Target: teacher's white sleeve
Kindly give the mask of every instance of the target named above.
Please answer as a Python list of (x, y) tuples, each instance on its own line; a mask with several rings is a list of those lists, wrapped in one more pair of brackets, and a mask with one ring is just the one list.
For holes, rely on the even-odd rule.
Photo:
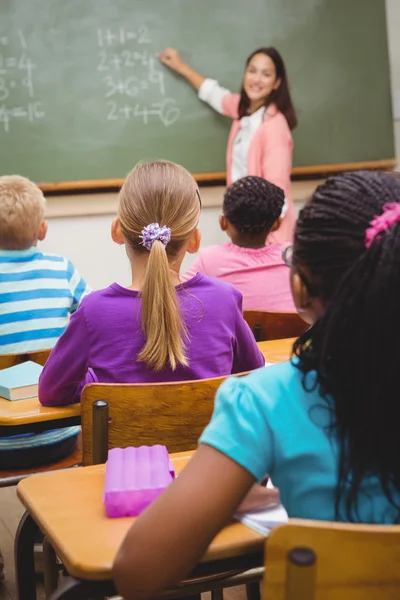
[(201, 85), (198, 91), (198, 97), (203, 101), (207, 103), (216, 111), (221, 114), (223, 114), (222, 105), (222, 101), (223, 97), (231, 93), (230, 91), (223, 87), (219, 85), (217, 81), (212, 79), (206, 78)]
[(283, 219), (285, 216), (289, 207), (289, 204), (287, 199), (285, 195), (284, 202), (280, 217)]

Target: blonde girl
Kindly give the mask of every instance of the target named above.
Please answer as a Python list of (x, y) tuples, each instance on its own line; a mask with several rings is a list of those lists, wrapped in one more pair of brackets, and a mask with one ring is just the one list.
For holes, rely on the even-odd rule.
[(125, 287), (115, 283), (88, 296), (73, 316), (67, 329), (56, 345), (43, 371), (39, 386), (40, 401), (46, 405), (59, 405), (79, 401), (81, 391), (86, 382), (126, 383), (135, 382), (161, 382), (200, 379), (251, 370), (263, 365), (264, 360), (242, 315), (242, 296), (229, 284), (198, 274), (182, 284), (180, 276), (181, 264), (186, 253), (196, 253), (201, 242), (198, 227), (201, 205), (198, 187), (192, 176), (183, 167), (167, 161), (141, 162), (128, 175), (120, 193), (118, 215), (112, 225), (112, 240), (124, 246), (131, 265), (131, 283)]

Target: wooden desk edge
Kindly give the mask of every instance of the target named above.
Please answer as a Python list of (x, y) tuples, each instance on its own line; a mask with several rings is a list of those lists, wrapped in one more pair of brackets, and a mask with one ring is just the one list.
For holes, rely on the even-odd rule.
[[(48, 536), (50, 540), (71, 575), (78, 578), (84, 578), (93, 581), (109, 581), (112, 564), (97, 568), (87, 568), (87, 565), (83, 565), (68, 554), (63, 547), (53, 540), (51, 535)], [(69, 471), (60, 471), (56, 472), (51, 472), (34, 475), (21, 481), (17, 486), (17, 496), (33, 519), (39, 522), (44, 534), (48, 534), (46, 523), (39, 519), (34, 507), (29, 503), (29, 488), (32, 480), (38, 481), (38, 478), (51, 477), (59, 477), (61, 473), (65, 474)], [(234, 521), (233, 524), (237, 529), (243, 529), (246, 533), (247, 539), (243, 540), (240, 550), (240, 556), (248, 556), (262, 552), (264, 547), (266, 536), (256, 532), (239, 522)], [(229, 543), (220, 544), (218, 550), (218, 555), (211, 559), (207, 551), (198, 564), (202, 564), (211, 563), (236, 557), (238, 551), (233, 551), (232, 547)], [(186, 464), (190, 459), (194, 452), (182, 452), (176, 453), (171, 456), (172, 461), (176, 463), (183, 460)], [(97, 465), (88, 467), (78, 467), (78, 469), (84, 469), (94, 471), (105, 471), (105, 465)]]
[[(246, 559), (246, 557), (263, 553), (267, 537), (250, 529), (244, 524), (238, 523), (239, 526), (245, 530), (248, 535), (249, 530), (254, 535), (253, 539), (246, 541), (240, 548), (239, 554), (237, 545), (233, 551), (231, 545), (226, 545), (226, 548), (219, 548), (217, 557), (213, 558), (209, 557), (208, 551), (197, 564), (201, 569), (201, 565), (213, 564), (222, 561), (238, 558)], [(88, 568), (87, 565), (75, 560), (65, 552), (63, 548), (56, 543), (51, 542), (55, 551), (62, 561), (70, 575), (78, 579), (82, 579), (90, 581), (111, 581), (112, 563), (106, 566), (95, 568)], [(260, 560), (260, 564), (252, 565), (252, 568), (264, 564)], [(46, 534), (45, 529), (42, 533)]]
[[(26, 424), (31, 424), (50, 421), (54, 421), (81, 416), (81, 410), (80, 403), (59, 407), (43, 407), (43, 412), (29, 415), (20, 414), (0, 415), (0, 426), (6, 426), (11, 428), (14, 426), (18, 426)], [(40, 411), (41, 406), (40, 404), (39, 409)]]

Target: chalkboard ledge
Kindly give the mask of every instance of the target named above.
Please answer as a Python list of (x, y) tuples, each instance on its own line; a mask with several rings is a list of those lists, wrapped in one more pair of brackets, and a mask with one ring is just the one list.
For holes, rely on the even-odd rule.
[[(318, 165), (314, 166), (297, 166), (292, 169), (292, 179), (296, 180), (303, 179), (307, 179), (324, 178), (330, 174), (345, 171), (360, 170), (364, 169), (369, 170), (390, 170), (395, 168), (397, 162), (395, 158), (374, 161), (354, 162), (349, 163)], [(118, 178), (116, 179), (90, 180), (58, 182), (41, 182), (37, 184), (47, 195), (71, 193), (88, 193), (95, 192), (99, 193), (103, 192), (118, 191), (124, 180)], [(200, 186), (209, 186), (224, 185), (226, 181), (226, 172), (216, 172), (214, 173), (194, 173), (193, 175)]]
[[(85, 218), (106, 216), (111, 220), (117, 211), (118, 203), (118, 193), (114, 191), (101, 192), (95, 191), (90, 193), (84, 192), (50, 194), (44, 193), (48, 199), (45, 213), (46, 219), (69, 218), (81, 217)], [(227, 186), (210, 186), (200, 188), (203, 208), (203, 212), (214, 211), (214, 214), (219, 214), (222, 208), (223, 196)], [(325, 180), (312, 178), (314, 179), (310, 180), (292, 181), (292, 194), (293, 200), (297, 208), (301, 208), (304, 203), (311, 195), (317, 186)]]

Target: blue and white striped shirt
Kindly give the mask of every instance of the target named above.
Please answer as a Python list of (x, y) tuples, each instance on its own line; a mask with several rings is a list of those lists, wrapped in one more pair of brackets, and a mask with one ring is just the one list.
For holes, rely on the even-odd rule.
[(29, 352), (53, 347), (67, 326), (70, 314), (75, 311), (84, 296), (91, 291), (71, 262), (61, 256), (43, 253), (34, 246), (26, 250), (0, 250), (0, 354)]

